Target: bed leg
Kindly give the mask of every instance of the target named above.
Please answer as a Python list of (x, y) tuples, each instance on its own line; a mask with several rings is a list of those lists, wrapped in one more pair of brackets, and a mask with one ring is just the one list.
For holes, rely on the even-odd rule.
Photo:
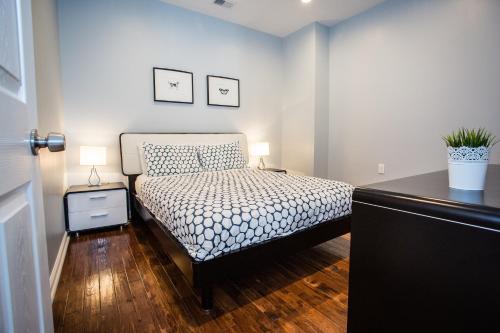
[(201, 287), (201, 301), (202, 309), (206, 311), (210, 311), (213, 307), (213, 289), (212, 285), (208, 284), (210, 285), (205, 285)]
[(134, 221), (140, 221), (141, 219), (140, 215), (137, 210), (136, 203), (133, 201), (132, 200), (130, 204), (131, 210), (131, 220)]

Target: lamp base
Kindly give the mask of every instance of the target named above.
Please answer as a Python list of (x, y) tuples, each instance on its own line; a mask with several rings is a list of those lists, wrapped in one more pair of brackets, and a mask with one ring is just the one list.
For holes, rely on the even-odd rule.
[(260, 170), (262, 170), (266, 168), (263, 157), (260, 157), (259, 163), (257, 167)]
[(91, 169), (90, 175), (88, 179), (88, 186), (90, 187), (95, 186), (99, 186), (101, 185), (101, 181), (96, 169), (94, 165)]

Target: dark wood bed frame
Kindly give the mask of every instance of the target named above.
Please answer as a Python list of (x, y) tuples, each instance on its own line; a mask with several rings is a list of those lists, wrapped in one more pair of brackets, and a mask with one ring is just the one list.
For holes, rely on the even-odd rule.
[[(234, 251), (207, 261), (196, 261), (188, 253), (184, 247), (142, 203), (136, 194), (135, 185), (137, 174), (125, 174), (122, 161), (122, 173), (128, 177), (132, 216), (132, 221), (142, 220), (152, 233), (164, 251), (182, 272), (192, 286), (201, 292), (201, 305), (204, 310), (210, 310), (213, 306), (212, 286), (218, 280), (224, 277), (230, 272), (242, 273), (257, 266), (317, 245), (350, 232), (350, 216), (324, 222), (285, 237), (276, 238)], [(148, 133), (132, 133), (120, 133), (120, 154), (122, 159), (122, 150), (121, 135), (126, 134), (150, 134)], [(172, 133), (150, 133), (154, 134), (174, 134)], [(196, 134), (213, 134), (211, 133), (192, 133)]]

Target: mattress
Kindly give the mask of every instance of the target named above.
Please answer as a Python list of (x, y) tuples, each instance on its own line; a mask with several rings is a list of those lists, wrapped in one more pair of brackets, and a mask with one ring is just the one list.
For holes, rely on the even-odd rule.
[(283, 237), (328, 220), (340, 218), (351, 214), (352, 195), (354, 187), (346, 183), (306, 176), (295, 176), (252, 169), (235, 169), (191, 174), (156, 177), (143, 177), (138, 192), (143, 203), (185, 248), (191, 257), (198, 261), (210, 260), (236, 250), (278, 237)]
[(135, 183), (135, 191), (137, 196), (142, 200), (141, 196), (142, 186), (144, 182), (148, 179), (148, 176), (144, 175), (145, 174), (141, 174), (136, 178)]

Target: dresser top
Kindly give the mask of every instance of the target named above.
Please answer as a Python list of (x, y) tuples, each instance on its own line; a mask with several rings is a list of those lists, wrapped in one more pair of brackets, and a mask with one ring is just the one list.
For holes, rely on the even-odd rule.
[(489, 165), (487, 174), (485, 191), (468, 191), (449, 188), (448, 183), (448, 172), (446, 170), (398, 179), (374, 184), (363, 186), (361, 187), (366, 188), (398, 193), (421, 197), (452, 201), (459, 203), (486, 206), (492, 207), (500, 209), (500, 165)]
[(451, 189), (448, 185), (448, 172), (445, 170), (362, 186), (355, 190), (353, 200), (393, 208), (402, 209), (421, 214), (429, 214), (433, 212), (437, 217), (448, 218), (463, 221), (482, 220), (487, 221), (488, 226), (494, 225), (496, 229), (500, 227), (500, 165), (491, 164), (488, 168), (485, 191), (470, 191)]
[(122, 182), (116, 182), (112, 183), (109, 183), (103, 184), (99, 186), (77, 185), (70, 186), (66, 192), (66, 195), (72, 193), (81, 193), (86, 192), (103, 191), (110, 190), (127, 189), (124, 183)]

